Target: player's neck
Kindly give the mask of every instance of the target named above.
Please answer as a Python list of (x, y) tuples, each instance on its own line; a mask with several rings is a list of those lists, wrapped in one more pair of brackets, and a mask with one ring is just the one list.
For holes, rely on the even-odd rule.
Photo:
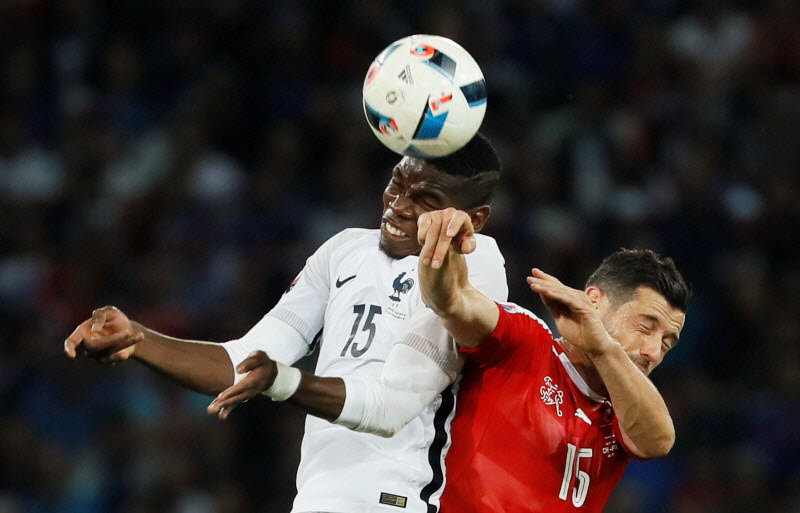
[(607, 391), (599, 373), (587, 355), (580, 349), (562, 338), (561, 344), (568, 359), (573, 366), (593, 392), (603, 397), (607, 397)]

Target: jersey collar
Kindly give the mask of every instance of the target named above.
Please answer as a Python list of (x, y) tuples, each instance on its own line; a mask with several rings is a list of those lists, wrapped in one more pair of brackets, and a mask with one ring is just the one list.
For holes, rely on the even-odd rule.
[(559, 353), (554, 346), (551, 346), (553, 352), (558, 358), (564, 367), (572, 381), (585, 396), (596, 402), (603, 403), (606, 399), (595, 392), (591, 389), (563, 351)]

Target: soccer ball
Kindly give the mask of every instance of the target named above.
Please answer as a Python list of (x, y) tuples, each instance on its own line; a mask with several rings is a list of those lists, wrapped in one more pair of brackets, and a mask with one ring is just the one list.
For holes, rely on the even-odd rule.
[(382, 143), (399, 154), (418, 157), (440, 157), (454, 152), (470, 141), (482, 123), (486, 108), (486, 89), (483, 75), (477, 63), (464, 48), (447, 38), (431, 35), (412, 35), (394, 42), (379, 54), (370, 66), (363, 85), (363, 106), (367, 120), (373, 132)]

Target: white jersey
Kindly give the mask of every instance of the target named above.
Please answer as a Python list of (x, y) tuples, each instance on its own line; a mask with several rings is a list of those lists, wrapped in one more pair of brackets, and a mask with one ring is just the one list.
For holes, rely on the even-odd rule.
[[(310, 347), (319, 334), (320, 347), (316, 375), (341, 377), (351, 375), (379, 376), (393, 345), (402, 339), (412, 312), (423, 306), (418, 285), (417, 255), (393, 260), (379, 249), (379, 230), (347, 229), (332, 237), (309, 258), (304, 268), (278, 303), (267, 315), (279, 319), (297, 330)], [(292, 512), (296, 513), (319, 511), (356, 513), (395, 512), (425, 513), (437, 510), (444, 482), (444, 458), (449, 445), (449, 428), (455, 409), (455, 390), (452, 384), (418, 416), (391, 438), (356, 432), (312, 416), (307, 417), (297, 477), (297, 494)], [(507, 300), (507, 286), (503, 259), (493, 238), (477, 234), (477, 250), (466, 256), (471, 284), (496, 301)]]

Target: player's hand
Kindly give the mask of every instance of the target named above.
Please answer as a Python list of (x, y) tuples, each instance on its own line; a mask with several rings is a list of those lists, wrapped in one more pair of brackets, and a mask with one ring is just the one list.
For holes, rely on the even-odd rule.
[(274, 361), (270, 359), (264, 351), (254, 351), (235, 368), (237, 373), (247, 373), (247, 376), (238, 383), (221, 392), (207, 407), (207, 412), (211, 415), (215, 415), (223, 420), (227, 419), (231, 411), (237, 406), (271, 387), (277, 374), (277, 367)]
[(582, 349), (590, 356), (599, 355), (606, 351), (611, 345), (616, 343), (609, 334), (602, 322), (596, 307), (584, 291), (571, 288), (563, 284), (556, 278), (538, 269), (534, 268), (531, 275), (527, 280), (532, 291), (538, 293), (546, 306), (553, 316), (560, 333), (568, 342)]
[(442, 210), (427, 212), (420, 215), (418, 219), (418, 240), (422, 247), (419, 258), (422, 265), (429, 265), (435, 269), (440, 268), (450, 248), (457, 253), (468, 254), (475, 250), (476, 246), (475, 233), (470, 217), (466, 212), (454, 209), (453, 207)]
[(451, 208), (443, 210), (428, 212), (421, 215), (418, 220), (418, 239), (422, 246), (418, 269), (422, 300), (439, 315), (453, 314), (458, 310), (461, 299), (461, 293), (469, 286), (467, 268), (463, 254), (473, 252), (476, 247), (475, 232), (469, 215), (465, 212)]
[(102, 362), (113, 362), (125, 360), (131, 357), (135, 350), (135, 344), (144, 340), (144, 333), (140, 331), (135, 331), (132, 324), (126, 315), (114, 306), (106, 306), (93, 311), (92, 317), (81, 323), (64, 342), (64, 350), (67, 357), (73, 359), (79, 356), (87, 356)]

